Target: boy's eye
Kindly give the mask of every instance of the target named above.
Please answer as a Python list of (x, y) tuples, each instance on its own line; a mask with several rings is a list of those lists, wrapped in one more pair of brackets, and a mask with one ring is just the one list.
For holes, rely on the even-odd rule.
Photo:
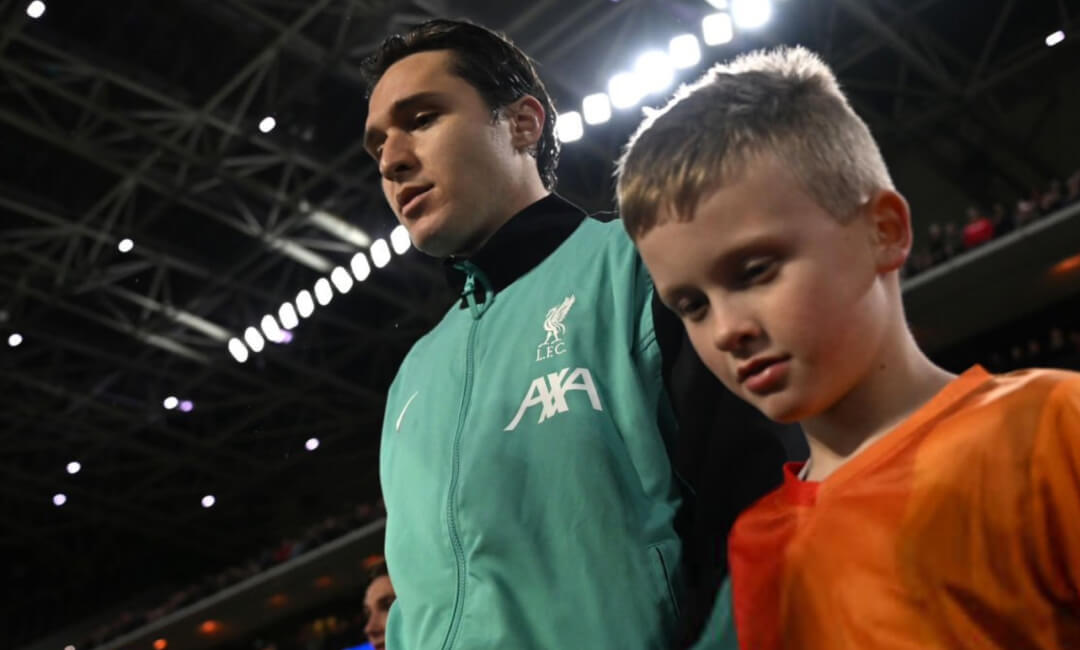
[(704, 300), (697, 298), (681, 298), (675, 303), (674, 308), (675, 312), (680, 318), (694, 322), (700, 320), (703, 316), (707, 304)]
[(751, 261), (745, 265), (739, 274), (739, 280), (742, 285), (748, 285), (768, 279), (772, 274), (775, 269), (775, 261), (771, 259), (757, 259)]

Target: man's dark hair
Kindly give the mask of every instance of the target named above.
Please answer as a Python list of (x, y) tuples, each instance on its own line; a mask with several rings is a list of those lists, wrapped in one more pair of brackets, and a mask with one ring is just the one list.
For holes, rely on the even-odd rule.
[(548, 190), (554, 189), (560, 148), (554, 132), (556, 113), (550, 97), (530, 58), (503, 35), (467, 21), (436, 19), (421, 24), (407, 33), (393, 35), (385, 39), (375, 53), (362, 62), (369, 93), (389, 67), (410, 55), (424, 51), (447, 50), (453, 54), (452, 71), (475, 88), (496, 116), (499, 110), (526, 95), (534, 96), (543, 106), (545, 113), (543, 130), (533, 153), (542, 182)]

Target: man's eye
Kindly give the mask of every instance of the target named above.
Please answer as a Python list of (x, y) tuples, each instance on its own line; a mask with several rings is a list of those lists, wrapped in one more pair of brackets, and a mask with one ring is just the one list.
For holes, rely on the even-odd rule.
[(433, 112), (424, 112), (416, 115), (413, 121), (416, 128), (423, 128), (434, 122), (437, 117), (437, 113)]

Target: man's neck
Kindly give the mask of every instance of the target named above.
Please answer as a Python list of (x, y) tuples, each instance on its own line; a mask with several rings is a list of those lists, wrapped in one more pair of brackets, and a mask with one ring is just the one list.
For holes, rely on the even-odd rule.
[(549, 195), (550, 191), (544, 187), (538, 176), (537, 176), (512, 193), (507, 199), (496, 219), (489, 223), (489, 228), (477, 233), (476, 237), (469, 241), (463, 246), (461, 251), (453, 255), (454, 258), (468, 259), (481, 249), (494, 234), (515, 216), (529, 206)]
[(918, 347), (906, 326), (900, 321), (896, 331), (883, 346), (884, 352), (857, 386), (827, 411), (802, 422), (811, 452), (808, 480), (821, 481), (904, 421), (929, 401), (955, 377), (932, 363)]

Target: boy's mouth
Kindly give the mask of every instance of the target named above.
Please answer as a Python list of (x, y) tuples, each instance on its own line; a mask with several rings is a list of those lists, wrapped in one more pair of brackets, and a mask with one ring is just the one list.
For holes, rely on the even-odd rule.
[(790, 358), (787, 354), (767, 357), (758, 357), (740, 365), (737, 369), (737, 381), (742, 384), (752, 377), (762, 372), (768, 367), (780, 362), (785, 361)]

